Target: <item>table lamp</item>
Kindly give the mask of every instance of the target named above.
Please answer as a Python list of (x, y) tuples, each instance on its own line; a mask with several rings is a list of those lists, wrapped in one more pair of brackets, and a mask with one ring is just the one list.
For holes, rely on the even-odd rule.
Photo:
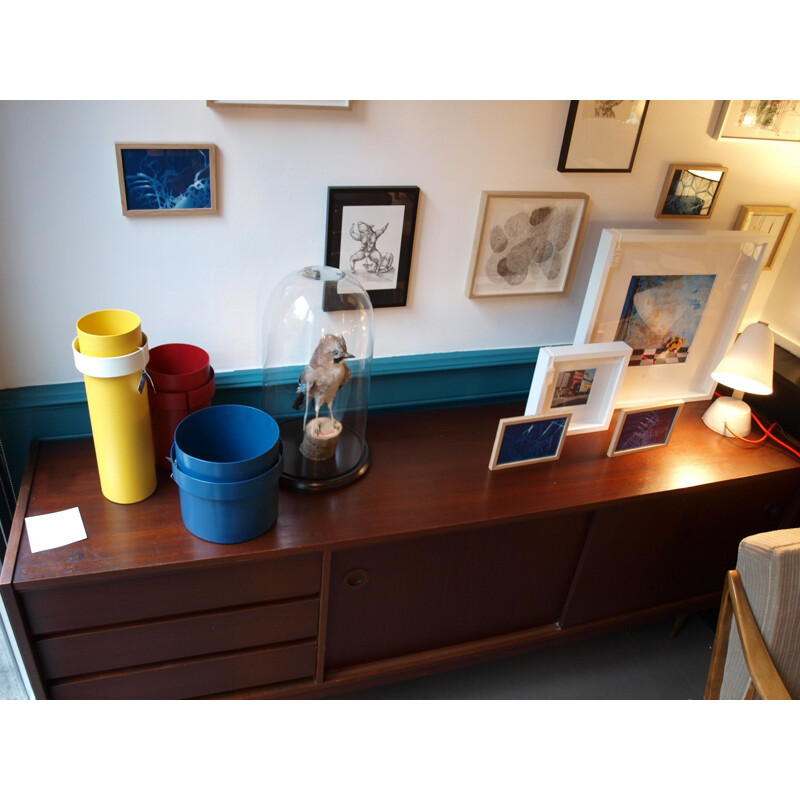
[(760, 322), (751, 324), (743, 331), (711, 375), (716, 382), (733, 389), (733, 396), (721, 396), (703, 414), (702, 420), (709, 428), (722, 435), (746, 437), (751, 431), (751, 409), (742, 399), (744, 393), (764, 395), (772, 393), (774, 346), (774, 337), (767, 324)]

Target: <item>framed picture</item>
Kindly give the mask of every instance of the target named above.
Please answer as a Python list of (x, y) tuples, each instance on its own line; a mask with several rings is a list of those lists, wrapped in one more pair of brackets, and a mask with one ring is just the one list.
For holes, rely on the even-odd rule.
[(669, 168), (656, 211), (656, 217), (662, 219), (707, 219), (711, 217), (728, 169), (717, 165), (681, 165), (672, 164)]
[(467, 288), (468, 297), (511, 296), (564, 292), (583, 236), (588, 196), (580, 193), (503, 192), (483, 191), (481, 197)]
[(561, 172), (631, 172), (642, 131), (649, 103), (645, 100), (573, 100), (570, 104), (562, 146), (557, 169)]
[(615, 400), (632, 353), (632, 348), (623, 341), (614, 342), (540, 348), (524, 415), (533, 415), (569, 409), (572, 413), (566, 435), (606, 430), (609, 426), (613, 414)]
[(609, 457), (665, 446), (668, 442), (683, 403), (668, 403), (637, 409), (622, 409), (607, 453)]
[(723, 102), (714, 132), (714, 137), (721, 140), (726, 138), (796, 142), (800, 140), (800, 100), (729, 100)]
[(776, 236), (774, 243), (768, 248), (763, 265), (763, 269), (772, 269), (781, 247), (790, 243), (786, 235), (795, 213), (796, 209), (786, 206), (742, 206), (734, 226), (734, 230), (755, 231)]
[(405, 306), (407, 301), (415, 229), (420, 190), (415, 186), (398, 187), (329, 187), (325, 264), (355, 275), (370, 297), (373, 307)]
[(207, 100), (206, 103), (209, 107), (224, 107), (228, 106), (249, 107), (269, 107), (292, 108), (335, 109), (351, 109), (351, 100)]
[(489, 464), (489, 470), (496, 470), (559, 459), (562, 449), (571, 414), (568, 409), (548, 414), (507, 418), (500, 420)]
[(123, 215), (190, 214), (215, 213), (217, 209), (216, 148), (214, 144), (132, 144), (116, 143), (116, 153)]
[(720, 231), (705, 233), (604, 229), (601, 234), (574, 340), (578, 343), (625, 341), (633, 350), (616, 401), (618, 406), (673, 401), (710, 399), (716, 386), (710, 374), (732, 344), (760, 273), (761, 264), (772, 237), (755, 232)]

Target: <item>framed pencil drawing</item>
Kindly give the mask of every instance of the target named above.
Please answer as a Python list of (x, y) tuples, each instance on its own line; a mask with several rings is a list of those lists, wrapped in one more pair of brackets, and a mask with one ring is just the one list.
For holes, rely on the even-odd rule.
[(755, 232), (722, 231), (698, 233), (680, 231), (605, 229), (601, 235), (575, 334), (575, 343), (624, 341), (633, 349), (615, 403), (619, 406), (682, 400), (709, 400), (716, 385), (710, 374), (732, 344), (760, 273), (761, 262), (773, 237)]
[(467, 297), (514, 296), (565, 292), (584, 232), (588, 196), (581, 193), (508, 192), (484, 191), (481, 196), (467, 287)]
[(562, 146), (557, 169), (561, 172), (631, 172), (650, 101), (642, 100), (574, 100), (570, 103)]
[(609, 457), (665, 446), (669, 440), (683, 403), (666, 403), (637, 409), (622, 409), (607, 453)]
[(615, 400), (633, 349), (623, 341), (540, 348), (537, 359), (525, 412), (528, 416), (569, 408), (572, 412), (566, 435), (604, 430), (608, 428), (613, 414)]
[(691, 165), (673, 164), (669, 168), (656, 211), (656, 217), (662, 219), (709, 219), (712, 214), (728, 169), (718, 165)]
[(329, 187), (325, 264), (355, 275), (367, 292), (374, 307), (406, 306), (412, 260), (412, 253), (420, 191), (416, 186), (395, 187)]
[(506, 418), (500, 420), (489, 464), (490, 471), (548, 461), (557, 460), (560, 456), (571, 414), (570, 409), (547, 414)]
[(763, 264), (763, 269), (771, 269), (782, 247), (789, 245), (788, 231), (796, 212), (794, 208), (786, 206), (752, 206), (746, 205), (741, 207), (739, 214), (734, 225), (735, 230), (755, 231), (775, 235), (775, 242), (768, 248)]
[(146, 215), (171, 215), (215, 213), (217, 209), (216, 148), (214, 144), (134, 144), (119, 143), (115, 145), (123, 214), (127, 216)]
[(796, 142), (800, 140), (800, 100), (729, 100), (723, 101), (714, 131), (714, 137), (718, 139), (742, 139)]

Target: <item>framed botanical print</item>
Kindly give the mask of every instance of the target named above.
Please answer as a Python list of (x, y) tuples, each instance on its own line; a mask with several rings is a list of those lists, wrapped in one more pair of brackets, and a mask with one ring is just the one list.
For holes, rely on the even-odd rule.
[(796, 210), (787, 206), (754, 206), (746, 205), (741, 207), (734, 226), (735, 230), (755, 231), (775, 235), (775, 241), (768, 249), (763, 264), (763, 269), (767, 270), (772, 268), (781, 249), (789, 244), (787, 234)]
[(579, 193), (505, 192), (483, 191), (481, 198), (467, 286), (467, 297), (514, 296), (565, 292), (584, 232), (588, 195)]
[(355, 276), (367, 292), (374, 307), (406, 306), (412, 260), (412, 252), (420, 191), (416, 186), (396, 187), (329, 187), (325, 264)]
[(740, 139), (800, 142), (800, 100), (729, 100), (723, 101), (713, 136), (718, 139)]
[(615, 400), (633, 349), (624, 342), (617, 342), (548, 347), (540, 347), (525, 412), (529, 415), (553, 412), (567, 408), (572, 412), (567, 435), (604, 430), (608, 428), (613, 414)]
[(558, 166), (559, 172), (631, 172), (649, 104), (647, 100), (573, 100), (570, 104)]
[(115, 147), (123, 212), (125, 216), (148, 215), (176, 215), (215, 213), (217, 209), (216, 148), (214, 144), (135, 144), (117, 143)]
[(610, 229), (602, 231), (576, 332), (575, 343), (625, 341), (633, 350), (616, 400), (617, 406), (676, 400), (698, 400), (711, 398), (716, 385), (710, 374), (733, 342), (760, 272), (761, 263), (772, 238), (755, 232), (722, 231), (703, 233)]

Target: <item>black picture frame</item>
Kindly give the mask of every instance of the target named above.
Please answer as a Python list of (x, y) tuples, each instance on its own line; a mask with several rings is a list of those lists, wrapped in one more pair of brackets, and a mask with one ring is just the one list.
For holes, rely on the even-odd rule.
[[(375, 308), (405, 306), (407, 301), (420, 189), (416, 186), (380, 187), (359, 186), (353, 187), (328, 187), (328, 201), (325, 264), (355, 276), (362, 284)], [(380, 238), (391, 231), (387, 239)], [(376, 252), (379, 260), (373, 260)]]
[(557, 168), (559, 172), (610, 173), (631, 173), (650, 101), (634, 100), (618, 101), (572, 100), (569, 107), (563, 140)]

